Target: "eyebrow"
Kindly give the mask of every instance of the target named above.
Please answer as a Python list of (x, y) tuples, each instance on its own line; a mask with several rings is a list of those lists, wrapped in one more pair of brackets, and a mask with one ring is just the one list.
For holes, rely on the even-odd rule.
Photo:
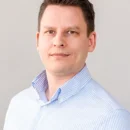
[(79, 30), (81, 29), (77, 26), (69, 26), (71, 27), (67, 27), (67, 29), (74, 30)]
[[(79, 30), (81, 29), (77, 26), (67, 26), (69, 27), (65, 27), (67, 31), (68, 30)], [(43, 26), (44, 29), (55, 29), (57, 27), (47, 26)]]
[(42, 28), (49, 29), (54, 29), (54, 27), (49, 26), (45, 26)]

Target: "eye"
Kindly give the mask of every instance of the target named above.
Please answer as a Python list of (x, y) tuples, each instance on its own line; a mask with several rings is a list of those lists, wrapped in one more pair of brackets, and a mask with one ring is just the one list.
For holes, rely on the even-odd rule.
[(70, 30), (71, 31), (66, 32), (69, 34), (78, 34), (78, 32)]
[(52, 35), (55, 34), (55, 31), (53, 30), (49, 30), (45, 31), (45, 35), (46, 34)]

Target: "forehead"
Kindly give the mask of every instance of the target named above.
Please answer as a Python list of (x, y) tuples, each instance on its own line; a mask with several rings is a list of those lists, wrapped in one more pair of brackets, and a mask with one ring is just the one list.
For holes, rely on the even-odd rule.
[(41, 26), (48, 26), (63, 27), (79, 26), (81, 28), (86, 28), (87, 25), (86, 24), (83, 14), (82, 10), (78, 7), (72, 6), (68, 6), (54, 5), (51, 5), (47, 6), (47, 7), (44, 12), (41, 20)]

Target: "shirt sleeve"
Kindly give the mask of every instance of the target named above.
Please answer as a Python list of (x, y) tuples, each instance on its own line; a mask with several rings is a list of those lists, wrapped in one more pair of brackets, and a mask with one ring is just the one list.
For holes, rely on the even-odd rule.
[(15, 114), (14, 107), (14, 103), (13, 98), (10, 103), (6, 114), (4, 126), (3, 130), (16, 130), (18, 129), (14, 127), (12, 122), (14, 122), (14, 112)]
[(98, 130), (130, 130), (130, 113), (127, 111), (122, 109), (118, 109), (120, 110), (117, 110), (113, 112), (109, 115), (108, 115), (106, 119), (103, 123), (100, 129)]

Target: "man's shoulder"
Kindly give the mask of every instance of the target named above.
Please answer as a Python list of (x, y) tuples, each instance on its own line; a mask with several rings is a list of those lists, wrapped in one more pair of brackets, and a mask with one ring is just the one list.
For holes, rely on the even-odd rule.
[[(117, 100), (106, 90), (105, 89), (105, 88), (96, 81), (92, 79), (89, 83), (88, 86), (89, 87), (85, 87), (86, 91), (86, 94), (89, 89), (89, 95), (90, 95), (89, 99), (93, 101), (92, 102), (96, 104), (97, 106), (108, 109), (109, 110), (121, 109), (123, 108)], [(83, 94), (85, 92), (84, 90)]]
[[(111, 94), (102, 87), (99, 83), (92, 79), (82, 92), (81, 95), (85, 95), (82, 97), (85, 98), (84, 103), (87, 104), (86, 106), (87, 112), (88, 110), (90, 114), (94, 113), (94, 118), (98, 117), (98, 118), (102, 117), (103, 124), (102, 126), (104, 130), (107, 126), (107, 129), (110, 129), (110, 126), (113, 126), (114, 129), (111, 130), (115, 130), (117, 126), (117, 129), (119, 130), (124, 127), (125, 128), (130, 128), (130, 113), (121, 105), (120, 104)], [(92, 114), (91, 117), (93, 116)], [(127, 130), (129, 129), (124, 129)], [(118, 121), (119, 123), (117, 123)], [(120, 127), (119, 126), (120, 123)], [(88, 109), (89, 108), (91, 109)]]
[(102, 125), (102, 129), (106, 129), (109, 130), (107, 129), (116, 130), (129, 130), (130, 128), (130, 114), (127, 110), (123, 109), (117, 109), (113, 111), (107, 115), (106, 116), (106, 117)]
[(18, 103), (22, 103), (20, 104), (25, 103), (29, 101), (33, 101), (37, 99), (38, 97), (38, 96), (34, 88), (32, 86), (30, 87), (25, 89), (16, 94), (11, 100), (11, 104)]
[(37, 105), (36, 98), (36, 93), (34, 89), (32, 88), (34, 87), (30, 87), (28, 88), (23, 90), (17, 94), (11, 99), (6, 115), (5, 121), (4, 130), (8, 129), (9, 130), (9, 129), (14, 130), (14, 129), (17, 130), (22, 128), (20, 127), (24, 127), (23, 129), (28, 126), (26, 126), (21, 125), (24, 121), (24, 123), (26, 122), (27, 124), (30, 123), (30, 122), (34, 117), (36, 113), (39, 109), (39, 106)]

